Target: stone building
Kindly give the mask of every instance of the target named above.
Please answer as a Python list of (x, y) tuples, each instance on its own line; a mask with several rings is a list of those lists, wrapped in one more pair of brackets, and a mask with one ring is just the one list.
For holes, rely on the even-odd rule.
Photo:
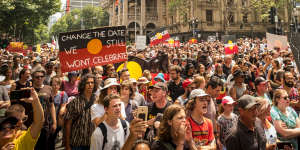
[[(259, 17), (259, 13), (253, 11), (250, 5), (250, 0), (191, 0), (183, 6), (187, 8), (183, 16), (179, 9), (170, 13), (169, 6), (170, 0), (101, 0), (100, 5), (110, 13), (110, 26), (122, 25), (126, 25), (128, 30), (128, 35), (129, 39), (134, 39), (135, 35), (135, 30), (137, 35), (142, 34), (144, 35), (159, 28), (166, 28), (170, 32), (172, 36), (177, 36), (184, 41), (188, 40), (192, 36), (193, 36), (199, 39), (205, 39), (210, 35), (214, 35), (220, 38), (223, 34), (227, 33), (231, 34), (232, 33), (238, 36), (263, 36), (265, 32), (276, 27), (268, 22), (268, 17), (264, 21)], [(287, 33), (289, 19), (288, 9), (277, 10), (279, 21), (276, 28), (280, 28)]]

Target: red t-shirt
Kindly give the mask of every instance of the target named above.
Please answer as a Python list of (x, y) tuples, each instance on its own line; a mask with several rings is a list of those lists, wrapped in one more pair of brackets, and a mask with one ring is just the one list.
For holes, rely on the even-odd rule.
[(194, 141), (197, 147), (198, 146), (203, 146), (208, 145), (214, 140), (213, 125), (211, 120), (207, 118), (204, 117), (203, 123), (202, 124), (198, 124), (197, 122), (192, 119), (192, 117), (189, 117), (188, 120), (190, 124), (192, 131), (192, 136)]

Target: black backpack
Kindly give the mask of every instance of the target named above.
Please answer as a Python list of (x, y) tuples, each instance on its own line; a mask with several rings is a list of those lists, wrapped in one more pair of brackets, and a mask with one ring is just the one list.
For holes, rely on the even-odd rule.
[[(103, 122), (98, 125), (98, 126), (101, 130), (103, 137), (103, 141), (102, 150), (104, 150), (105, 145), (107, 142), (107, 129)], [(122, 119), (120, 119), (125, 135), (124, 133), (124, 140), (127, 134), (127, 127), (128, 129), (126, 121)]]

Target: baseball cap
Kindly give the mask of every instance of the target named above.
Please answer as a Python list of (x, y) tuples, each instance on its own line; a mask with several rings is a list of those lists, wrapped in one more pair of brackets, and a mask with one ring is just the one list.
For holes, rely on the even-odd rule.
[(168, 89), (166, 84), (162, 82), (157, 82), (156, 84), (151, 87), (156, 88), (157, 88), (161, 89), (165, 91), (169, 90)]
[(263, 82), (268, 82), (268, 80), (266, 80), (262, 77), (258, 77), (256, 78), (254, 84), (255, 82), (255, 86), (256, 86)]
[(236, 103), (232, 98), (231, 96), (226, 96), (222, 98), (222, 104), (232, 104)]
[(256, 102), (256, 98), (250, 95), (243, 95), (243, 96), (239, 98), (238, 103), (238, 107), (244, 109), (248, 109), (254, 106), (255, 105), (260, 105), (260, 104)]
[(197, 97), (210, 96), (209, 94), (205, 93), (205, 91), (201, 89), (195, 89), (191, 91), (189, 98), (192, 99), (193, 99)]
[(182, 84), (182, 85), (184, 89), (188, 86), (194, 81), (190, 79), (188, 79), (184, 80), (184, 82)]

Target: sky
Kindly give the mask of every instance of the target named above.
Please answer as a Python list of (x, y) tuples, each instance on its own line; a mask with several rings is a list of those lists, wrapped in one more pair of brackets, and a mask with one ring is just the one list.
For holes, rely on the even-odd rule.
[[(49, 30), (54, 23), (55, 25), (55, 23), (58, 19), (62, 17), (63, 12), (58, 12), (53, 15), (49, 17), (48, 29), (49, 27)], [(66, 8), (66, 1), (68, 0), (60, 0), (61, 2), (61, 7), (61, 11), (64, 11), (64, 9), (62, 9), (62, 8)]]

